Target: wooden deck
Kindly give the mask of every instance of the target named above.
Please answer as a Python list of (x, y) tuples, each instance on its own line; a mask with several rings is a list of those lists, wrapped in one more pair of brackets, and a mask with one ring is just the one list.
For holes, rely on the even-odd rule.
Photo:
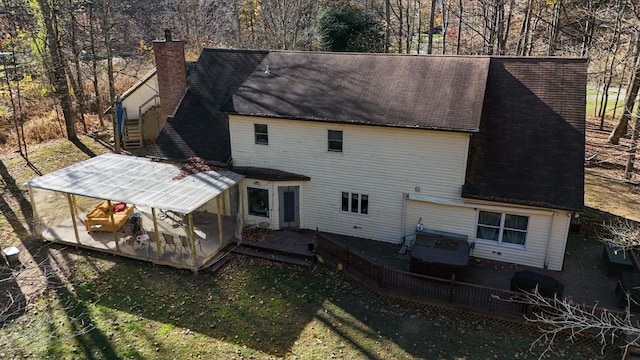
[[(116, 245), (113, 232), (86, 231), (82, 214), (76, 220), (78, 232), (78, 239), (76, 239), (72, 218), (61, 223), (42, 228), (42, 238), (45, 240), (80, 247), (151, 262), (155, 264), (166, 265), (178, 268), (184, 268), (196, 271), (214, 263), (214, 259), (224, 247), (230, 243), (235, 234), (235, 223), (233, 218), (222, 216), (222, 241), (220, 241), (218, 226), (217, 215), (206, 213), (194, 213), (193, 218), (196, 261), (192, 260), (192, 251), (190, 245), (182, 246), (180, 236), (188, 238), (188, 224), (174, 215), (165, 217), (156, 211), (156, 216), (159, 236), (156, 236), (151, 211), (143, 208), (136, 208), (135, 212), (140, 213), (142, 218), (143, 227), (150, 237), (150, 241), (147, 247), (142, 246), (132, 237), (126, 234), (123, 228), (115, 233), (119, 243)], [(164, 244), (161, 234), (171, 235), (177, 245)]]

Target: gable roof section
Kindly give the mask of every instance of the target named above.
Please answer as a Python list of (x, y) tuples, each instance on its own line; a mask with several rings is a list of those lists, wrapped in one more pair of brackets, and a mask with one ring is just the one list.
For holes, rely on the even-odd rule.
[(571, 210), (582, 210), (584, 198), (584, 149), (587, 59), (536, 58), (491, 58), (485, 106), (479, 133), (472, 134), (465, 185), (462, 193), (462, 197)]
[(378, 54), (362, 54), (271, 51), (231, 97), (222, 110), (233, 114), (383, 126), (476, 132), (479, 128), (489, 64), (489, 57), (461, 57)]
[(138, 89), (144, 85), (151, 79), (156, 75), (157, 71), (155, 68), (151, 70), (135, 83), (135, 84), (120, 95), (120, 100), (122, 101), (124, 100)]
[(154, 146), (150, 152), (150, 156), (179, 160), (183, 160), (193, 157), (199, 157), (225, 164), (230, 160), (231, 153), (228, 124), (228, 116), (219, 111), (222, 105), (238, 87), (253, 71), (268, 52), (258, 51), (219, 49), (204, 49), (197, 62), (193, 65), (188, 80), (188, 90), (173, 118), (169, 118), (159, 135)]

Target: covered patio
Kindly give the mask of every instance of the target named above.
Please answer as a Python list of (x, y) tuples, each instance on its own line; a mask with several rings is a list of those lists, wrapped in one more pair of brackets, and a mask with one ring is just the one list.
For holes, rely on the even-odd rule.
[(44, 240), (86, 248), (165, 265), (197, 271), (214, 263), (219, 253), (242, 229), (237, 182), (243, 177), (230, 171), (193, 171), (176, 164), (154, 161), (150, 159), (112, 154), (104, 154), (31, 180), (27, 184), (34, 210), (37, 230)]

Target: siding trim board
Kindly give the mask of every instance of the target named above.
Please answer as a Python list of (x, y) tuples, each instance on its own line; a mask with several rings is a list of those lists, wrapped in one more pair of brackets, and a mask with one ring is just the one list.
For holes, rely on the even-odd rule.
[(473, 208), (478, 208), (501, 212), (507, 211), (519, 214), (553, 215), (555, 211), (547, 210), (533, 209), (529, 208), (513, 207), (506, 205), (492, 205), (476, 202), (469, 202), (462, 199), (457, 199), (441, 198), (433, 196), (411, 193), (407, 195), (407, 199), (410, 200), (426, 202), (437, 204)]

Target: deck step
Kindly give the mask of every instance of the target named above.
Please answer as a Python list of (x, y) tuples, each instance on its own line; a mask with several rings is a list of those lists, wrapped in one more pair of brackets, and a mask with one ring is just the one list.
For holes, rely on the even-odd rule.
[(310, 260), (300, 258), (276, 253), (268, 252), (264, 249), (262, 250), (255, 248), (249, 248), (243, 245), (238, 247), (233, 250), (234, 253), (250, 256), (271, 260), (303, 266), (307, 266), (308, 267), (312, 265), (312, 261)]
[(207, 267), (205, 266), (206, 267), (208, 271), (215, 272), (216, 272), (225, 264), (229, 261), (230, 257), (228, 256), (224, 256), (216, 261), (211, 265)]
[(315, 258), (315, 253), (307, 248), (299, 247), (284, 246), (279, 244), (258, 242), (252, 241), (243, 241), (241, 245), (245, 247), (259, 249), (282, 254), (287, 255), (293, 255), (301, 257), (305, 257), (311, 259)]

